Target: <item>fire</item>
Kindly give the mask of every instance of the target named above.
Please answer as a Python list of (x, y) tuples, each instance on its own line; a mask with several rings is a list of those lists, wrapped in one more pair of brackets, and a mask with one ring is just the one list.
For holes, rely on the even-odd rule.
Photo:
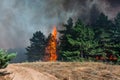
[(49, 37), (48, 43), (45, 49), (45, 52), (44, 61), (56, 61), (57, 59), (57, 30), (55, 25), (52, 32), (52, 33)]

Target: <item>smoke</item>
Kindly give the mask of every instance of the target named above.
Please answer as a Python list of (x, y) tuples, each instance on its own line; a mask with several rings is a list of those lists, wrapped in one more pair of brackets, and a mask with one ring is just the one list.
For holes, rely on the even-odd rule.
[(75, 21), (78, 17), (84, 21), (87, 22), (94, 21), (94, 20), (97, 16), (101, 12), (105, 13), (109, 18), (110, 19), (114, 18), (116, 14), (120, 11), (120, 5), (119, 7), (120, 1), (118, 0), (10, 0), (12, 1), (6, 0), (0, 0), (0, 48), (4, 48), (6, 49), (18, 47), (25, 47), (29, 45), (29, 40), (32, 36), (33, 33), (39, 30), (40, 30), (47, 36), (51, 31), (53, 25), (57, 25), (58, 28), (60, 28), (60, 24), (65, 23), (69, 17), (72, 17), (74, 20)]
[(109, 4), (113, 7), (120, 7), (120, 0), (107, 0), (108, 4)]

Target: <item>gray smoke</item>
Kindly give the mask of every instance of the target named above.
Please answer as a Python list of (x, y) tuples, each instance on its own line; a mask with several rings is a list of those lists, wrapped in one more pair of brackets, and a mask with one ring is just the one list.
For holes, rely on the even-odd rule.
[(0, 48), (8, 49), (10, 48), (21, 47), (25, 47), (29, 45), (29, 40), (32, 36), (33, 33), (39, 30), (40, 30), (47, 36), (51, 31), (53, 25), (57, 25), (58, 28), (60, 28), (60, 24), (65, 23), (69, 17), (72, 17), (74, 20), (75, 21), (78, 17), (82, 19), (82, 20), (86, 22), (91, 22), (89, 21), (94, 20), (95, 16), (96, 16), (101, 12), (102, 12), (109, 16), (110, 19), (114, 18), (116, 14), (120, 11), (120, 5), (119, 7), (120, 1), (118, 0), (0, 0)]

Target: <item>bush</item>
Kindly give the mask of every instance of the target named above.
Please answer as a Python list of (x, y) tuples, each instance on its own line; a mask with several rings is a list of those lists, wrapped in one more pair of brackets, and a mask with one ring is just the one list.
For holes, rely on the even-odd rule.
[(9, 53), (11, 54), (7, 53), (7, 51), (0, 49), (0, 69), (6, 68), (9, 63), (9, 61), (10, 61), (17, 56), (16, 55), (15, 53)]

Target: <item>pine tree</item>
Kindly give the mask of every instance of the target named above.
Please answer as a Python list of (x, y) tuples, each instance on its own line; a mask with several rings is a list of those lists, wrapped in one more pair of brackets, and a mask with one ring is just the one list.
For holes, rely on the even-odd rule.
[[(66, 28), (66, 30), (64, 30), (64, 33), (62, 37), (61, 35), (62, 39), (60, 37), (61, 42), (60, 47), (60, 54), (63, 60), (68, 61), (74, 61), (78, 60), (79, 61), (83, 58), (88, 58), (88, 56), (86, 55), (92, 54), (99, 53), (97, 52), (101, 50), (97, 50), (95, 49), (98, 45), (97, 41), (94, 40), (94, 34), (93, 30), (88, 27), (86, 27), (79, 19), (75, 24), (75, 26), (69, 26), (71, 28)], [(69, 24), (66, 26), (63, 27), (68, 27)]]
[(114, 34), (115, 32), (114, 36), (116, 40), (115, 39), (116, 43), (120, 43), (120, 14), (119, 12), (115, 19), (115, 23)]
[(113, 34), (112, 37), (113, 35), (113, 40), (115, 45), (114, 48), (116, 56), (117, 54), (118, 60), (119, 65), (120, 63), (120, 13), (118, 13), (114, 21), (115, 25), (113, 30)]
[(113, 26), (113, 23), (111, 22), (112, 21), (107, 18), (109, 17), (104, 14), (102, 12), (97, 18), (95, 22), (92, 26), (92, 27), (96, 28), (100, 27), (98, 28), (105, 28), (105, 29), (109, 28)]
[(73, 21), (72, 18), (68, 18), (70, 19), (66, 22), (68, 23), (63, 25), (64, 30), (60, 30), (59, 32), (61, 35), (60, 40), (59, 38), (60, 42), (59, 51), (58, 57), (59, 55), (58, 60), (65, 60), (64, 56), (63, 55), (63, 51), (65, 51), (70, 48), (67, 37), (67, 35), (71, 34), (72, 29), (73, 25)]
[(41, 31), (37, 31), (37, 32), (32, 35), (34, 36), (30, 39), (30, 43), (31, 45), (26, 48), (27, 52), (26, 55), (27, 53), (28, 61), (35, 61), (42, 60), (44, 54), (45, 46), (46, 45), (45, 42), (46, 41), (45, 37)]
[(114, 39), (115, 41), (115, 27), (113, 23), (111, 22), (113, 21), (108, 20), (108, 18), (109, 17), (105, 16), (102, 12), (99, 17), (98, 18), (98, 19), (95, 24), (93, 28), (94, 28), (95, 34), (96, 34), (95, 37), (98, 41), (99, 42), (99, 46), (103, 51), (102, 50), (101, 54), (104, 58), (105, 59), (109, 59), (109, 58), (111, 55), (116, 53), (115, 47), (117, 47), (117, 44), (116, 46)]
[(6, 68), (10, 61), (15, 57), (16, 57), (16, 54), (15, 53), (11, 53), (9, 54), (4, 50), (1, 49), (0, 52), (0, 69)]

